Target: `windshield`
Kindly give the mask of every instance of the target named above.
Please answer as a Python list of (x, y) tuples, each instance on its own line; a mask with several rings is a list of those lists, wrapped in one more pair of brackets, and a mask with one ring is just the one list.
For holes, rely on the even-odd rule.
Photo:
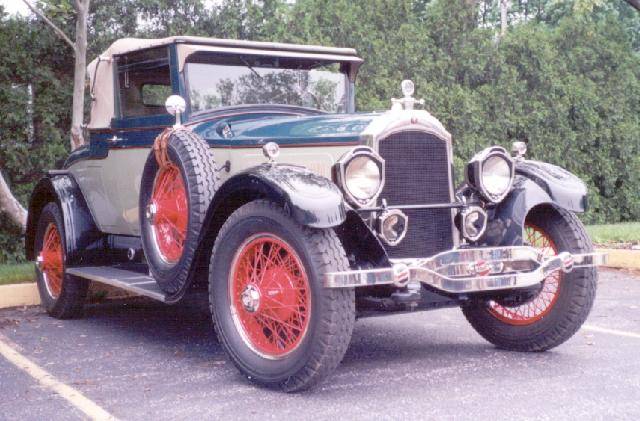
[(280, 104), (307, 107), (333, 113), (347, 112), (347, 90), (348, 78), (340, 63), (308, 59), (276, 57), (202, 54), (195, 54), (185, 66), (192, 113), (227, 106), (258, 104)]

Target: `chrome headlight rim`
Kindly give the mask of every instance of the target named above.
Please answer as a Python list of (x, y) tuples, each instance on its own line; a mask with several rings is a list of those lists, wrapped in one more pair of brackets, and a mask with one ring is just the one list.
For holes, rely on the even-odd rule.
[[(494, 146), (485, 149), (475, 155), (469, 162), (466, 167), (465, 176), (467, 183), (480, 193), (483, 198), (490, 202), (495, 204), (501, 202), (509, 193), (513, 184), (515, 175), (515, 165), (513, 160), (505, 148), (498, 146)], [(509, 168), (509, 180), (504, 190), (498, 194), (490, 192), (485, 186), (483, 182), (483, 169), (485, 164), (492, 158), (499, 158), (505, 161)]]
[[(334, 167), (334, 172), (337, 185), (339, 186), (348, 202), (355, 207), (366, 207), (375, 203), (385, 185), (385, 164), (384, 159), (369, 147), (361, 146), (353, 149), (340, 158)], [(380, 180), (375, 194), (365, 199), (356, 197), (349, 189), (347, 183), (347, 169), (352, 162), (359, 158), (368, 158), (379, 168)]]

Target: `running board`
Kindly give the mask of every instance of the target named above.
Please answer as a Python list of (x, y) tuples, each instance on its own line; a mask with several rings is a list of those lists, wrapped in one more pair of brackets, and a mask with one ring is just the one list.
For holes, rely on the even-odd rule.
[(159, 287), (153, 277), (134, 271), (105, 266), (97, 266), (93, 267), (83, 267), (67, 268), (65, 273), (85, 279), (109, 285), (165, 303), (167, 302), (166, 295)]

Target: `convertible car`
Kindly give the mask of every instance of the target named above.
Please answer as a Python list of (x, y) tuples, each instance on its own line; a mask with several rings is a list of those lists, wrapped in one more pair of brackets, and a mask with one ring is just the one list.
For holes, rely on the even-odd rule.
[(580, 328), (592, 306), (596, 289), (596, 265), (602, 263), (576, 214), (587, 207), (586, 187), (577, 177), (554, 165), (526, 159), (526, 143), (514, 142), (509, 152), (502, 146), (490, 146), (471, 157), (460, 180), (454, 179), (452, 135), (415, 97), (412, 81), (401, 82), (402, 97), (391, 99), (388, 112), (355, 113), (357, 71), (363, 62), (354, 49), (178, 36), (162, 39), (120, 39), (89, 65), (91, 114), (85, 135), (88, 144), (72, 152), (62, 167), (48, 172), (35, 188), (30, 202), (26, 246), (28, 258), (37, 261), (38, 284), (43, 304), (52, 317), (67, 318), (81, 315), (89, 283), (98, 281), (172, 305), (196, 290), (207, 294), (217, 337), (232, 361), (248, 380), (294, 392), (316, 384), (336, 368), (347, 350), (356, 318), (458, 306), (476, 331), (497, 347), (520, 351), (543, 351), (562, 344)]

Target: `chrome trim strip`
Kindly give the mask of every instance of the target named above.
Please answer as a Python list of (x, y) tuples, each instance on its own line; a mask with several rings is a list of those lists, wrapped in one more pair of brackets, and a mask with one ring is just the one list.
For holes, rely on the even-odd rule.
[(559, 271), (569, 272), (575, 268), (590, 267), (605, 264), (608, 255), (599, 253), (573, 254), (566, 252), (550, 257), (545, 257), (539, 250), (529, 246), (515, 246), (513, 247), (493, 247), (466, 249), (456, 249), (443, 252), (429, 258), (391, 260), (392, 267), (327, 273), (324, 277), (324, 286), (328, 288), (344, 288), (391, 284), (401, 287), (412, 281), (417, 281), (448, 293), (466, 293), (521, 288), (536, 285), (552, 273)]

